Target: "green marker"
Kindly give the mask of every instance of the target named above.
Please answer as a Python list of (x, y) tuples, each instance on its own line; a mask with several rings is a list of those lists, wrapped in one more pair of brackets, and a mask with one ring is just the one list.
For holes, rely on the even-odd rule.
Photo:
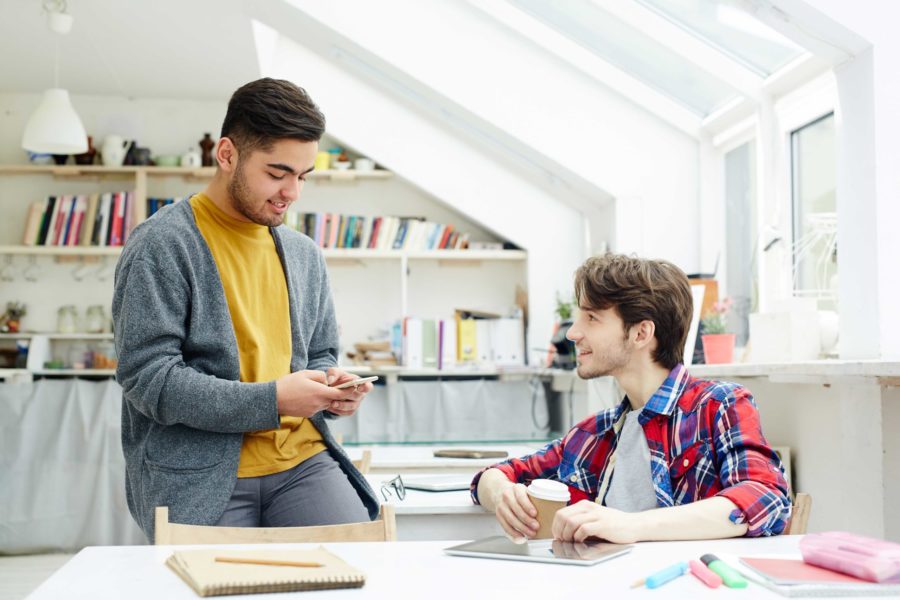
[(745, 588), (748, 584), (747, 580), (738, 572), (712, 554), (704, 554), (700, 560), (711, 570), (720, 576), (723, 582), (727, 587), (734, 588)]

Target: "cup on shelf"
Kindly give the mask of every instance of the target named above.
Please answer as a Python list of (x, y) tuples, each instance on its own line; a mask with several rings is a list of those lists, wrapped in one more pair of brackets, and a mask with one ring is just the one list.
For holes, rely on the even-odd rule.
[(375, 162), (369, 158), (362, 157), (358, 158), (354, 162), (354, 169), (358, 171), (370, 171), (374, 170), (375, 166)]
[(319, 151), (316, 155), (314, 162), (314, 169), (318, 171), (325, 171), (330, 168), (331, 160), (331, 155), (326, 151)]
[(75, 305), (64, 305), (59, 308), (57, 314), (57, 331), (60, 333), (75, 333), (77, 330), (77, 313)]

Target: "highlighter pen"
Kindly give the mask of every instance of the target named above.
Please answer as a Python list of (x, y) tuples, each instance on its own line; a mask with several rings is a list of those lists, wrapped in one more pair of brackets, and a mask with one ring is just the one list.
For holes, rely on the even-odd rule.
[(632, 588), (638, 587), (643, 584), (649, 589), (657, 588), (670, 581), (687, 573), (689, 567), (685, 561), (666, 568), (632, 584)]
[(732, 588), (742, 588), (747, 587), (748, 583), (741, 574), (712, 554), (706, 554), (701, 557), (701, 561), (715, 573), (720, 576), (726, 586)]
[(715, 588), (722, 584), (722, 580), (721, 577), (709, 569), (705, 564), (698, 560), (689, 561), (690, 572), (704, 584), (711, 588)]

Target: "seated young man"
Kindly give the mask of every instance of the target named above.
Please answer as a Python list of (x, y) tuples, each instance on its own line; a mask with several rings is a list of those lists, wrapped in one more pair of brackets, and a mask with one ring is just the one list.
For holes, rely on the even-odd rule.
[(579, 376), (585, 379), (613, 375), (626, 395), (621, 405), (588, 417), (564, 436), (531, 455), (510, 459), (477, 473), (472, 484), (472, 498), (494, 512), (503, 528), (512, 539), (531, 538), (537, 533), (536, 511), (527, 494), (526, 485), (538, 478), (558, 480), (570, 486), (570, 505), (557, 512), (551, 529), (555, 539), (580, 542), (591, 536), (623, 544), (647, 540), (682, 540), (782, 534), (792, 510), (780, 460), (762, 435), (758, 410), (749, 391), (736, 384), (691, 378), (681, 360), (692, 313), (692, 298), (687, 276), (672, 263), (611, 254), (588, 259), (575, 274), (575, 294), (580, 312), (566, 335), (576, 345)]

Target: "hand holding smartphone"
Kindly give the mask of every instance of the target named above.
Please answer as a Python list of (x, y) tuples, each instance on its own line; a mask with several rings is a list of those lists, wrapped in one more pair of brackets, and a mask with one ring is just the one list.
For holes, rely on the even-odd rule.
[(375, 376), (371, 376), (359, 378), (341, 383), (332, 387), (336, 389), (343, 389), (357, 386), (362, 385), (369, 382), (373, 382), (380, 378), (376, 374)]

